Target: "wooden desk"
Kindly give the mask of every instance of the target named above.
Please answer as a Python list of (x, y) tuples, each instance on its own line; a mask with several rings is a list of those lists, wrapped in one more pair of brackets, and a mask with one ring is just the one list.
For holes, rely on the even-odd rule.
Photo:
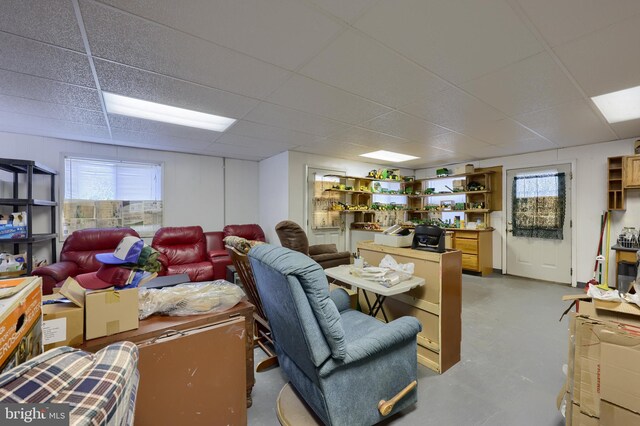
[[(418, 362), (441, 374), (460, 360), (461, 334), (461, 309), (462, 253), (456, 250), (439, 253), (378, 245), (369, 240), (358, 244), (359, 253), (369, 264), (377, 266), (386, 254), (392, 255), (398, 263), (415, 263), (414, 276), (425, 279), (425, 285), (411, 289), (406, 293), (390, 296), (385, 302), (385, 308), (390, 320), (406, 315), (415, 316), (421, 323), (424, 329), (417, 335), (418, 351)], [(365, 303), (361, 299), (361, 306), (366, 307)]]
[(255, 383), (254, 372), (253, 339), (254, 320), (253, 316), (254, 306), (244, 299), (231, 309), (218, 313), (189, 316), (179, 317), (154, 315), (144, 320), (140, 321), (138, 329), (86, 341), (79, 348), (90, 352), (95, 352), (112, 343), (123, 341), (129, 341), (137, 343), (157, 337), (170, 330), (184, 330), (203, 326), (220, 322), (230, 318), (241, 316), (245, 318), (246, 372), (247, 407), (251, 407), (252, 403), (251, 392)]
[(640, 249), (636, 248), (627, 248), (616, 244), (610, 248), (616, 252), (615, 265), (615, 272), (614, 270), (616, 289), (618, 286), (618, 264), (623, 261), (634, 263), (636, 263), (636, 252)]

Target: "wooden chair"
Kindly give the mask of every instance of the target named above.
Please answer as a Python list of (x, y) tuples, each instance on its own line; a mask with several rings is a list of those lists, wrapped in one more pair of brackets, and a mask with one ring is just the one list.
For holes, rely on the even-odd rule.
[(270, 327), (264, 311), (260, 297), (258, 293), (253, 273), (247, 255), (242, 253), (229, 245), (225, 246), (229, 252), (237, 273), (241, 281), (250, 302), (255, 306), (254, 317), (255, 328), (254, 341), (267, 355), (267, 358), (256, 365), (256, 372), (260, 372), (278, 364), (277, 356), (274, 351), (274, 344)]

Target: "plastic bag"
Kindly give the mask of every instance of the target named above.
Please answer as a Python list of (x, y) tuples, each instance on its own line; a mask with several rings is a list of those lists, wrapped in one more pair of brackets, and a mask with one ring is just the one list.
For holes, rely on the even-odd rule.
[(609, 301), (618, 301), (618, 302), (622, 301), (618, 290), (604, 290), (594, 285), (590, 284), (587, 293), (587, 295), (595, 299)]
[(143, 319), (155, 313), (173, 316), (183, 316), (219, 312), (229, 309), (237, 304), (246, 295), (238, 285), (222, 280), (204, 282), (181, 284), (171, 287), (156, 289), (139, 288), (139, 319)]
[(379, 266), (382, 268), (387, 268), (393, 271), (398, 273), (401, 279), (404, 280), (411, 278), (414, 272), (414, 263), (400, 264), (391, 256), (387, 254), (381, 261)]

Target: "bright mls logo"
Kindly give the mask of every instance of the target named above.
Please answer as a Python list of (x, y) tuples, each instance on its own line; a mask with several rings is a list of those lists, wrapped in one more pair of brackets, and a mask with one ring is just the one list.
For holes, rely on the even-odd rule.
[(0, 424), (9, 426), (18, 425), (66, 426), (69, 426), (69, 408), (68, 404), (0, 404)]

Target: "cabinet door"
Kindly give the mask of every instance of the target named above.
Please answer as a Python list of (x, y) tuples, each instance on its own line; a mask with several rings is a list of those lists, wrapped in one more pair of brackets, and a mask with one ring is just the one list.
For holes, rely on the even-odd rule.
[(624, 166), (624, 188), (640, 188), (640, 155), (635, 156), (631, 156), (625, 157)]

